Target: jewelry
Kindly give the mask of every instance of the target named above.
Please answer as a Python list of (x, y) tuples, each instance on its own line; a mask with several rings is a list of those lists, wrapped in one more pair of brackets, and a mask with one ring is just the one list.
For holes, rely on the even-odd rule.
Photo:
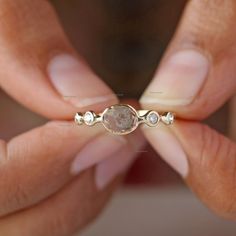
[(127, 104), (117, 104), (111, 106), (107, 108), (101, 113), (97, 114), (93, 111), (88, 111), (83, 114), (79, 112), (77, 112), (74, 118), (76, 124), (79, 125), (85, 124), (89, 126), (92, 126), (97, 123), (101, 122), (106, 129), (110, 132), (114, 134), (121, 135), (129, 134), (137, 128), (139, 124), (143, 123), (151, 127), (155, 127), (160, 121), (168, 126), (174, 122), (174, 117), (173, 113), (169, 112), (164, 113), (160, 115), (159, 113), (153, 110), (136, 110), (131, 106)]

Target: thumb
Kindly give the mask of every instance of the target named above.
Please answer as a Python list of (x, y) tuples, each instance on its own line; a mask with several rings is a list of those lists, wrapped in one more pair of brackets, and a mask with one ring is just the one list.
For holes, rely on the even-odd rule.
[(181, 120), (170, 127), (163, 127), (159, 125), (157, 129), (144, 128), (144, 133), (153, 146), (170, 165), (180, 173), (191, 187), (207, 205), (222, 215), (236, 219), (235, 165), (236, 161), (236, 144), (205, 125), (191, 121), (206, 118), (227, 101), (236, 92), (236, 83), (234, 74), (236, 63), (235, 53), (231, 53), (235, 50), (236, 31), (231, 27), (236, 19), (236, 4), (235, 0), (222, 1), (219, 6), (218, 1), (193, 0), (188, 2), (182, 19), (175, 35), (164, 57), (160, 68), (141, 99), (142, 106), (146, 108), (169, 111), (174, 111)]
[(205, 118), (215, 111), (229, 99), (236, 91), (235, 68), (236, 64), (235, 49), (236, 32), (232, 26), (236, 19), (236, 0), (223, 1), (219, 6), (217, 1), (211, 1), (205, 0), (201, 1), (193, 0), (188, 3), (181, 21), (176, 33), (172, 40), (157, 72), (150, 84), (145, 91), (140, 101), (145, 108), (156, 109), (165, 111), (167, 109), (174, 111), (178, 117), (186, 119), (192, 119), (197, 120)]
[(12, 97), (31, 110), (51, 119), (71, 119), (78, 110), (102, 109), (106, 106), (117, 102), (117, 98), (108, 86), (97, 76), (93, 72), (82, 58), (76, 53), (65, 34), (52, 6), (48, 1), (28, 0), (20, 0), (16, 1), (0, 1), (0, 16), (4, 16), (4, 20), (0, 21), (0, 86), (4, 90)]

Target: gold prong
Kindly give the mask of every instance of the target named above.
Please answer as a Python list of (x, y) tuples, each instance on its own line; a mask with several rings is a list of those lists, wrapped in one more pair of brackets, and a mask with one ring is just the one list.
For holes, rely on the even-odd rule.
[(75, 115), (74, 120), (77, 125), (82, 125), (84, 122), (83, 118), (83, 114), (81, 112), (77, 112)]

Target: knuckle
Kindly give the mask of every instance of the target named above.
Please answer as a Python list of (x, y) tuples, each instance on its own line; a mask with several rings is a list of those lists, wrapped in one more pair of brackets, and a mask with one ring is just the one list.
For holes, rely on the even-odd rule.
[(55, 216), (56, 217), (51, 217), (50, 219), (45, 226), (44, 233), (44, 235), (71, 235), (76, 229), (74, 228), (76, 228), (74, 224), (75, 224), (76, 220), (71, 218), (72, 217), (67, 217), (67, 215), (61, 214), (60, 213)]
[(49, 150), (47, 151), (48, 155), (49, 155), (57, 153), (58, 147), (64, 146), (63, 145), (67, 139), (69, 139), (73, 140), (72, 134), (70, 126), (72, 126), (68, 123), (64, 122), (58, 122), (52, 121), (47, 123), (42, 127), (41, 127), (39, 135), (40, 137), (40, 141), (39, 141), (42, 147), (42, 150)]
[(224, 27), (228, 27), (228, 23), (232, 22), (234, 20), (235, 16), (235, 11), (236, 5), (234, 0), (203, 0), (199, 1), (197, 0), (193, 0), (191, 1), (189, 6), (193, 15), (193, 20), (199, 20), (194, 23), (201, 25), (200, 26), (209, 30), (211, 30), (210, 26), (215, 26), (214, 30), (221, 30), (226, 28)]
[[(183, 28), (185, 32), (185, 36), (194, 43), (201, 46), (202, 48), (211, 47), (221, 47), (217, 50), (221, 50), (223, 46), (227, 45), (231, 45), (235, 37), (232, 33), (232, 28), (234, 28), (234, 23), (236, 19), (236, 1), (232, 0), (226, 0), (228, 1), (220, 0), (192, 0), (187, 4), (185, 16), (188, 20), (183, 21)], [(221, 39), (224, 38), (224, 41)]]
[(68, 228), (67, 223), (63, 217), (55, 217), (48, 225), (47, 227), (48, 235), (58, 235), (58, 233), (59, 231), (61, 235), (66, 235), (67, 231), (68, 233)]
[[(27, 30), (27, 26), (32, 26), (33, 23), (32, 18), (37, 16), (37, 15), (41, 14), (42, 10), (45, 12), (48, 12), (50, 8), (50, 3), (49, 5), (48, 1), (26, 0), (10, 1), (12, 0), (0, 0), (0, 16), (1, 20), (0, 23), (1, 27), (1, 31), (5, 31), (6, 33), (11, 34)], [(16, 29), (17, 26), (17, 31)]]
[(24, 208), (27, 204), (29, 202), (31, 202), (30, 191), (29, 191), (22, 187), (22, 185), (18, 182), (20, 181), (14, 181), (16, 182), (11, 185), (14, 187), (11, 187), (5, 188), (4, 194), (3, 192), (0, 197), (1, 206), (3, 206), (0, 209), (0, 216), (3, 216), (16, 210)]
[[(55, 153), (55, 149), (53, 148), (58, 148), (58, 146), (62, 145), (63, 141), (63, 134), (59, 128), (59, 126), (57, 130), (55, 124), (51, 123), (53, 122), (49, 122), (43, 126), (40, 130), (39, 137), (40, 135), (40, 144), (42, 145), (42, 149), (45, 150), (52, 151), (50, 152)], [(52, 145), (55, 141), (57, 144), (57, 145)]]
[[(26, 190), (22, 187), (20, 180), (21, 179), (17, 172), (14, 172), (14, 176), (11, 171), (8, 170), (12, 168), (9, 168), (12, 162), (12, 157), (17, 154), (18, 151), (16, 149), (13, 154), (11, 147), (10, 149), (9, 146), (10, 144), (7, 145), (4, 141), (0, 140), (0, 154), (1, 160), (2, 166), (1, 164), (0, 179), (1, 177), (0, 185), (1, 189), (4, 189), (4, 191), (0, 193), (0, 204), (1, 202), (0, 214), (1, 216), (16, 209), (20, 206), (24, 205), (29, 199), (29, 195)], [(12, 184), (7, 184), (10, 183)]]
[(203, 181), (201, 193), (203, 198), (212, 209), (218, 214), (225, 217), (230, 218), (236, 218), (236, 147), (234, 143), (222, 135), (210, 129), (207, 125), (202, 125), (202, 138), (201, 136), (202, 143), (200, 152), (199, 167), (203, 170), (204, 174), (202, 177)]
[[(12, 55), (20, 57), (24, 59), (29, 57), (34, 59), (34, 57), (42, 55), (47, 52), (50, 48), (65, 45), (64, 41), (63, 32), (61, 28), (52, 6), (50, 2), (45, 0), (41, 1), (35, 0), (20, 0), (16, 1), (6, 0), (0, 0), (0, 49), (1, 55), (8, 53)], [(34, 50), (34, 54), (28, 53), (29, 49)], [(0, 57), (2, 59), (2, 63), (4, 63), (4, 59)]]
[(30, 190), (25, 188), (17, 181), (14, 185), (14, 188), (11, 193), (9, 197), (9, 202), (12, 208), (13, 208), (12, 210), (25, 207), (28, 202), (31, 202), (31, 197)]

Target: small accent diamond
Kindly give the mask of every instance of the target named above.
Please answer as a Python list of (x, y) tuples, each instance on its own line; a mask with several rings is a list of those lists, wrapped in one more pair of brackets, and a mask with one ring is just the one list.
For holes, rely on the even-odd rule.
[(83, 117), (84, 121), (87, 125), (92, 125), (94, 121), (94, 116), (92, 112), (91, 111), (87, 111), (84, 115)]
[(162, 120), (165, 124), (169, 125), (173, 123), (174, 121), (174, 117), (173, 113), (170, 112), (166, 113), (163, 117), (162, 115)]
[(173, 113), (169, 112), (167, 114), (167, 119), (170, 125), (171, 124), (172, 124), (174, 120), (174, 116)]
[(159, 122), (159, 116), (157, 112), (153, 111), (151, 111), (147, 116), (146, 118), (149, 123), (149, 125), (154, 126)]

